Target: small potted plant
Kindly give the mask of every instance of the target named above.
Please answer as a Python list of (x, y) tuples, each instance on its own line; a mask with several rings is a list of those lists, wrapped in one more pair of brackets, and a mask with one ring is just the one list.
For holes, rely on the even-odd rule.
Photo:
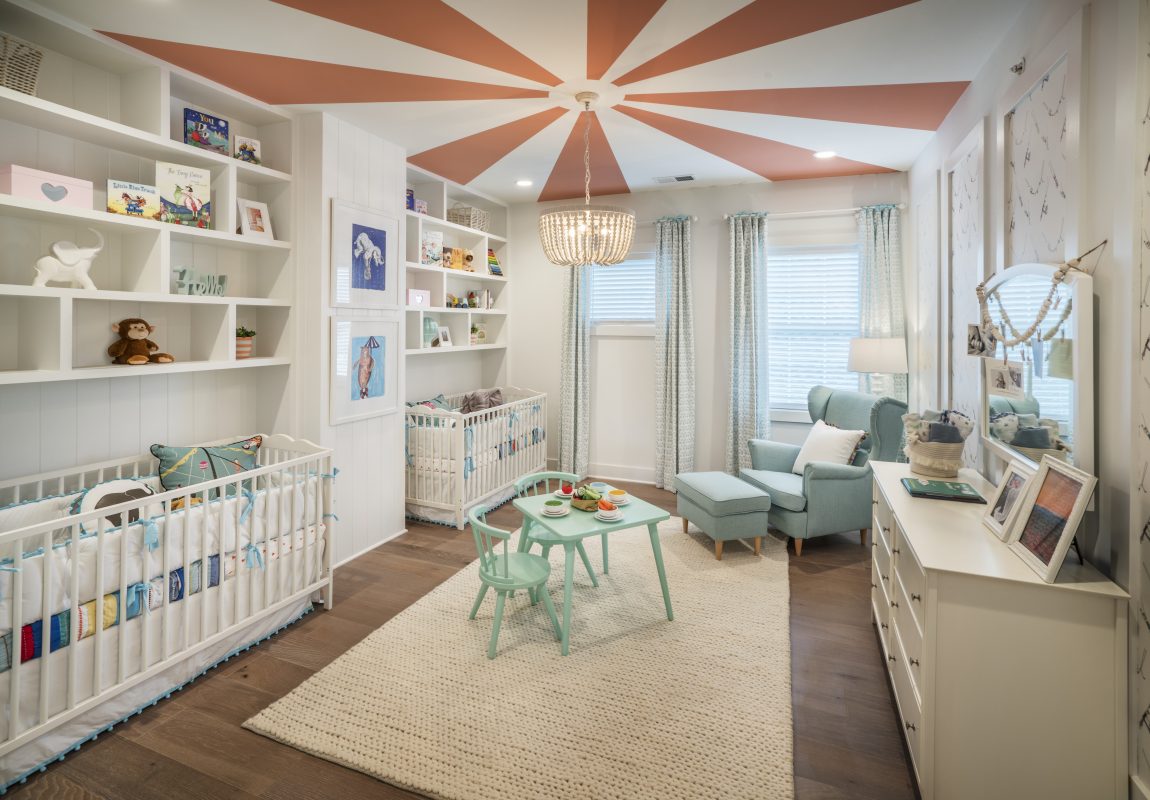
[(256, 331), (239, 325), (236, 330), (236, 359), (246, 359), (252, 357), (254, 348), (254, 338), (256, 335)]

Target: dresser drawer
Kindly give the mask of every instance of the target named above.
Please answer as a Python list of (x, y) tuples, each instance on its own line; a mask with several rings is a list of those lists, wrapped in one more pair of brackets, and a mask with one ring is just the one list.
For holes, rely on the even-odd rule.
[(896, 589), (891, 598), (894, 604), (892, 608), (891, 624), (897, 632), (905, 658), (905, 664), (913, 689), (917, 705), (922, 706), (922, 675), (923, 635), (912, 613), (904, 588), (896, 575), (893, 579)]
[(878, 570), (877, 560), (872, 565), (872, 586), (871, 599), (875, 620), (878, 627), (883, 651), (884, 659), (890, 651), (890, 636), (892, 625), (891, 607), (887, 588), (889, 583), (881, 579)]
[(876, 543), (881, 540), (889, 550), (891, 546), (891, 516), (885, 506), (879, 505), (875, 507), (875, 512), (872, 521), (872, 543)]
[(909, 664), (897, 629), (891, 637), (890, 671), (901, 718), (901, 726), (907, 742), (916, 774), (921, 776), (921, 762), (920, 758), (922, 717), (920, 704), (913, 688), (909, 670)]
[(901, 584), (908, 609), (913, 615), (921, 631), (925, 631), (925, 608), (926, 576), (911, 547), (896, 521), (894, 526), (895, 536), (891, 549), (892, 563), (892, 570)]
[(882, 583), (884, 589), (888, 596), (892, 591), (890, 582), (891, 576), (891, 566), (892, 562), (891, 554), (881, 537), (874, 540), (872, 548), (872, 558), (873, 564), (872, 575), (877, 572), (876, 582)]

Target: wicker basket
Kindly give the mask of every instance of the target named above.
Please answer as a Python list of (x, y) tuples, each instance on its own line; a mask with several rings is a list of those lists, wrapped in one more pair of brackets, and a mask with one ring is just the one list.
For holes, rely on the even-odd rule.
[(488, 232), (490, 221), (489, 214), (485, 210), (457, 203), (451, 208), (447, 210), (447, 217), (449, 222), (461, 225), (485, 232)]
[(959, 469), (962, 465), (962, 454), (966, 443), (911, 442), (907, 445), (906, 450), (912, 473), (934, 478), (950, 478), (957, 477)]
[(43, 54), (41, 50), (28, 43), (0, 32), (0, 86), (35, 96), (39, 69)]

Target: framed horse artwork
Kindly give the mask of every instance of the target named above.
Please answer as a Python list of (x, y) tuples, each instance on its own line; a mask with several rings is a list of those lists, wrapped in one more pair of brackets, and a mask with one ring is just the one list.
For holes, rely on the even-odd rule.
[(397, 309), (399, 304), (397, 262), (398, 220), (377, 210), (333, 199), (331, 234), (331, 305), (378, 309)]

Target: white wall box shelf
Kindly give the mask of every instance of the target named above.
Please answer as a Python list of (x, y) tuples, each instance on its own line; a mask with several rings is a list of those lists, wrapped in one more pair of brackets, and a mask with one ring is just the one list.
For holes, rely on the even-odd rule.
[[(420, 400), (440, 393), (451, 394), (507, 383), (507, 343), (510, 336), (508, 246), (506, 237), (507, 211), (505, 204), (408, 164), (407, 187), (428, 204), (428, 214), (407, 210), (405, 268), (408, 288), (428, 291), (431, 305), (425, 307), (409, 306), (405, 309), (407, 351), (407, 400)], [(421, 264), (422, 241), (427, 230), (441, 234), (444, 246), (471, 250), (476, 273)], [(458, 202), (488, 211), (489, 233), (447, 221), (445, 212)], [(423, 335), (425, 319), (448, 328), (453, 344), (451, 348), (426, 347)], [(471, 292), (491, 294), (493, 308), (446, 308), (448, 294), (465, 297)], [(486, 343), (470, 345), (471, 326), (482, 325), (486, 330)], [(488, 249), (494, 252), (504, 275), (487, 274)], [(426, 355), (456, 356), (447, 360), (421, 358)]]
[[(181, 434), (205, 441), (246, 430), (278, 430), (291, 411), (289, 367), (293, 360), (292, 312), (295, 304), (293, 166), (294, 115), (178, 69), (69, 22), (25, 0), (0, 0), (0, 28), (44, 50), (36, 97), (0, 87), (0, 164), (12, 163), (93, 182), (93, 209), (61, 207), (48, 201), (0, 194), (0, 423), (40, 432), (40, 436), (17, 437), (9, 464), (0, 465), (0, 479), (29, 464), (45, 469), (71, 464), (45, 462), (51, 451), (74, 455), (74, 464), (121, 456), (119, 448), (147, 449), (147, 438)], [(201, 229), (105, 212), (108, 179), (154, 184), (157, 160), (206, 169), (211, 172), (211, 226)], [(94, 243), (96, 229), (106, 241), (89, 274), (100, 290), (91, 292), (58, 285), (32, 288), (33, 266), (55, 240)], [(260, 139), (262, 164), (252, 164), (183, 143), (183, 108), (190, 107), (228, 119), (232, 134)], [(142, 317), (158, 328), (150, 338), (177, 360), (173, 364), (113, 365), (105, 350), (114, 340), (111, 324), (127, 317)], [(278, 240), (249, 239), (237, 233), (237, 198), (267, 202)], [(172, 269), (184, 267), (227, 278), (223, 296), (179, 295)], [(108, 431), (81, 421), (112, 402), (141, 412)], [(235, 330), (238, 324), (257, 330), (253, 359), (235, 358)], [(83, 390), (58, 385), (85, 380)]]
[[(912, 763), (923, 800), (1039, 798), (1072, 800), (1127, 797), (1127, 594), (1090, 565), (1068, 558), (1055, 583), (1047, 584), (980, 522), (984, 505), (911, 498), (899, 481), (911, 475), (908, 465), (876, 462), (872, 535), (872, 611)], [(995, 488), (972, 471), (963, 470), (960, 477), (989, 499)]]

